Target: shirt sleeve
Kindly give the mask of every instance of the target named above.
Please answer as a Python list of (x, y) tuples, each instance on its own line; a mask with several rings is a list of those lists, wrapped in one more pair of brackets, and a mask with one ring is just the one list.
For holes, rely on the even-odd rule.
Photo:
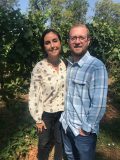
[(41, 79), (41, 74), (40, 69), (37, 65), (33, 70), (32, 74), (31, 75), (31, 80), (29, 92), (29, 109), (30, 113), (33, 118), (37, 123), (41, 123), (43, 110), (42, 95)]
[(90, 83), (89, 93), (90, 97), (91, 104), (89, 110), (88, 114), (87, 119), (83, 122), (82, 129), (88, 132), (94, 132), (94, 128), (98, 127), (101, 119), (102, 119), (103, 116), (105, 112), (106, 108), (107, 93), (108, 87), (108, 75), (105, 67), (104, 65), (96, 69), (95, 70), (92, 76), (92, 79)]

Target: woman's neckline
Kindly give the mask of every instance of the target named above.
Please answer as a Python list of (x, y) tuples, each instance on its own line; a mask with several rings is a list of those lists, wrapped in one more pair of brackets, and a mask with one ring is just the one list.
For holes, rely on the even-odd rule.
[(47, 64), (50, 66), (51, 66), (52, 70), (53, 68), (58, 74), (59, 72), (59, 65), (61, 61), (60, 60), (59, 58), (58, 61), (53, 61), (55, 62), (51, 61), (53, 62), (49, 61), (49, 59), (46, 59)]

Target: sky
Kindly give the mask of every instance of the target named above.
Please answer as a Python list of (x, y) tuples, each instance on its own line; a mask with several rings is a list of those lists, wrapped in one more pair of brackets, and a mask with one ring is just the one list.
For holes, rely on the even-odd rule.
[[(87, 14), (87, 19), (92, 19), (92, 17), (94, 14), (95, 6), (95, 2), (96, 4), (97, 0), (88, 0), (89, 6)], [(19, 0), (20, 8), (23, 13), (25, 13), (26, 12), (28, 8), (28, 4), (29, 0)], [(119, 2), (120, 4), (120, 0), (113, 0), (113, 2)]]
[(21, 11), (24, 13), (27, 11), (28, 5), (29, 0), (19, 0), (19, 3)]

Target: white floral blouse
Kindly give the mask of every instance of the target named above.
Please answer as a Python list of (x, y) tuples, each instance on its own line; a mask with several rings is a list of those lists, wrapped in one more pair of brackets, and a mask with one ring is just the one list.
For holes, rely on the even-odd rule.
[(66, 87), (65, 82), (66, 84), (66, 67), (63, 61), (61, 60), (60, 59), (59, 69), (58, 73), (51, 65), (50, 66), (46, 59), (41, 60), (43, 61), (38, 62), (34, 68), (32, 73), (31, 76), (31, 81), (29, 93), (29, 110), (34, 120), (38, 123), (40, 123), (42, 118), (42, 115), (43, 111), (52, 113), (65, 110), (64, 109), (64, 100)]

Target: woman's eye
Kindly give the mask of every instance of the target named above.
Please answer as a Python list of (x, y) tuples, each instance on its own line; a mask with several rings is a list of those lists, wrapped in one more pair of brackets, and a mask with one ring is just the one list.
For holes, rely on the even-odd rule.
[(53, 39), (53, 42), (56, 42), (61, 41), (57, 38)]
[(46, 45), (50, 44), (50, 41), (46, 41), (45, 44)]
[(55, 43), (59, 41), (59, 39), (53, 39), (50, 41), (45, 41), (44, 44), (47, 45), (48, 45), (53, 42)]
[(53, 42), (57, 42), (57, 40), (53, 40)]

